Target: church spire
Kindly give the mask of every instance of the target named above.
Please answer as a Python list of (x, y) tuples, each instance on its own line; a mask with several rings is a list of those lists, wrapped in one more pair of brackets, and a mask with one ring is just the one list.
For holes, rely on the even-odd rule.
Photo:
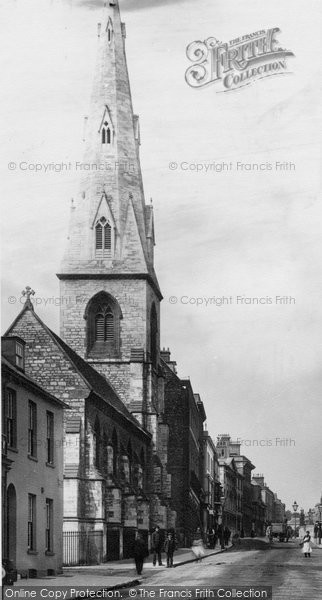
[(98, 29), (98, 52), (89, 117), (87, 121), (84, 162), (76, 164), (81, 180), (80, 191), (76, 203), (70, 228), (68, 245), (62, 263), (59, 277), (81, 274), (90, 275), (127, 273), (145, 275), (150, 278), (155, 289), (160, 293), (153, 266), (153, 243), (151, 243), (151, 232), (153, 228), (151, 208), (145, 205), (139, 154), (139, 126), (138, 117), (134, 115), (125, 53), (125, 25), (121, 22), (118, 2), (111, 0), (105, 4), (101, 23)]

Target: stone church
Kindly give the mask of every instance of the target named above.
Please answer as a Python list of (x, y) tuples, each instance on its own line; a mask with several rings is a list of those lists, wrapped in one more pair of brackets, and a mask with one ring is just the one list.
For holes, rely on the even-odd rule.
[[(164, 419), (164, 369), (160, 355), (160, 303), (162, 296), (154, 269), (154, 230), (152, 205), (145, 204), (139, 156), (140, 135), (138, 118), (133, 112), (125, 52), (125, 25), (121, 23), (118, 2), (105, 4), (103, 20), (99, 27), (99, 45), (90, 112), (87, 124), (86, 147), (78, 197), (72, 206), (68, 241), (59, 272), (60, 296), (70, 300), (61, 304), (60, 337), (50, 331), (35, 313), (29, 297), (23, 310), (5, 335), (20, 336), (26, 343), (26, 370), (50, 392), (68, 404), (69, 409), (65, 410), (64, 467), (64, 533), (66, 543), (73, 545), (75, 539), (92, 534), (92, 557), (87, 555), (87, 561), (97, 562), (131, 555), (131, 546), (138, 528), (147, 538), (149, 530), (157, 525), (163, 530), (176, 527), (176, 514), (171, 505), (171, 476), (167, 470), (169, 429)], [(100, 544), (95, 543), (97, 531), (102, 536)]]

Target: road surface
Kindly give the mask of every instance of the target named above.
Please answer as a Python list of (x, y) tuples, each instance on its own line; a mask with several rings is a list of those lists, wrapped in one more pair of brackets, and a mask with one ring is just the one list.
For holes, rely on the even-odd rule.
[(142, 586), (195, 586), (202, 588), (224, 586), (273, 586), (273, 600), (322, 600), (322, 549), (314, 549), (310, 558), (304, 558), (296, 541), (286, 544), (274, 544), (273, 548), (266, 550), (228, 551), (224, 553), (206, 558), (200, 562), (191, 563), (173, 568), (156, 568), (146, 565)]

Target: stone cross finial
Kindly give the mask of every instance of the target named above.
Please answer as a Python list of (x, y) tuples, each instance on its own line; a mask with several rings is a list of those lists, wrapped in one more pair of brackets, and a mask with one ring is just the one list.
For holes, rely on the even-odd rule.
[(25, 290), (22, 291), (21, 294), (26, 297), (26, 301), (25, 304), (32, 308), (33, 308), (30, 297), (35, 294), (35, 292), (30, 286), (26, 286)]

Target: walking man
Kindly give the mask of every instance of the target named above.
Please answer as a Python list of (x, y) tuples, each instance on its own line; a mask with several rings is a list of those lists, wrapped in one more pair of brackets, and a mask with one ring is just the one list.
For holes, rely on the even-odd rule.
[(318, 528), (318, 541), (319, 545), (321, 545), (322, 533), (322, 524), (320, 521)]
[(159, 566), (162, 566), (162, 558), (161, 554), (162, 550), (162, 541), (159, 527), (157, 526), (156, 526), (152, 535), (151, 541), (152, 543), (153, 559), (153, 563), (154, 567), (156, 564), (157, 558)]
[(136, 568), (137, 574), (141, 576), (142, 572), (144, 560), (148, 553), (146, 544), (145, 543), (140, 533), (138, 533), (136, 539), (134, 543), (134, 557)]
[(224, 549), (224, 532), (222, 524), (219, 524), (218, 527), (217, 533), (219, 540), (219, 544), (220, 542), (221, 549)]
[(228, 546), (231, 533), (231, 532), (227, 526), (224, 529), (224, 545), (227, 546)]
[(172, 534), (168, 532), (167, 537), (167, 538), (165, 542), (164, 549), (166, 554), (167, 560), (167, 568), (172, 567), (173, 567), (173, 557), (175, 549), (175, 541)]

